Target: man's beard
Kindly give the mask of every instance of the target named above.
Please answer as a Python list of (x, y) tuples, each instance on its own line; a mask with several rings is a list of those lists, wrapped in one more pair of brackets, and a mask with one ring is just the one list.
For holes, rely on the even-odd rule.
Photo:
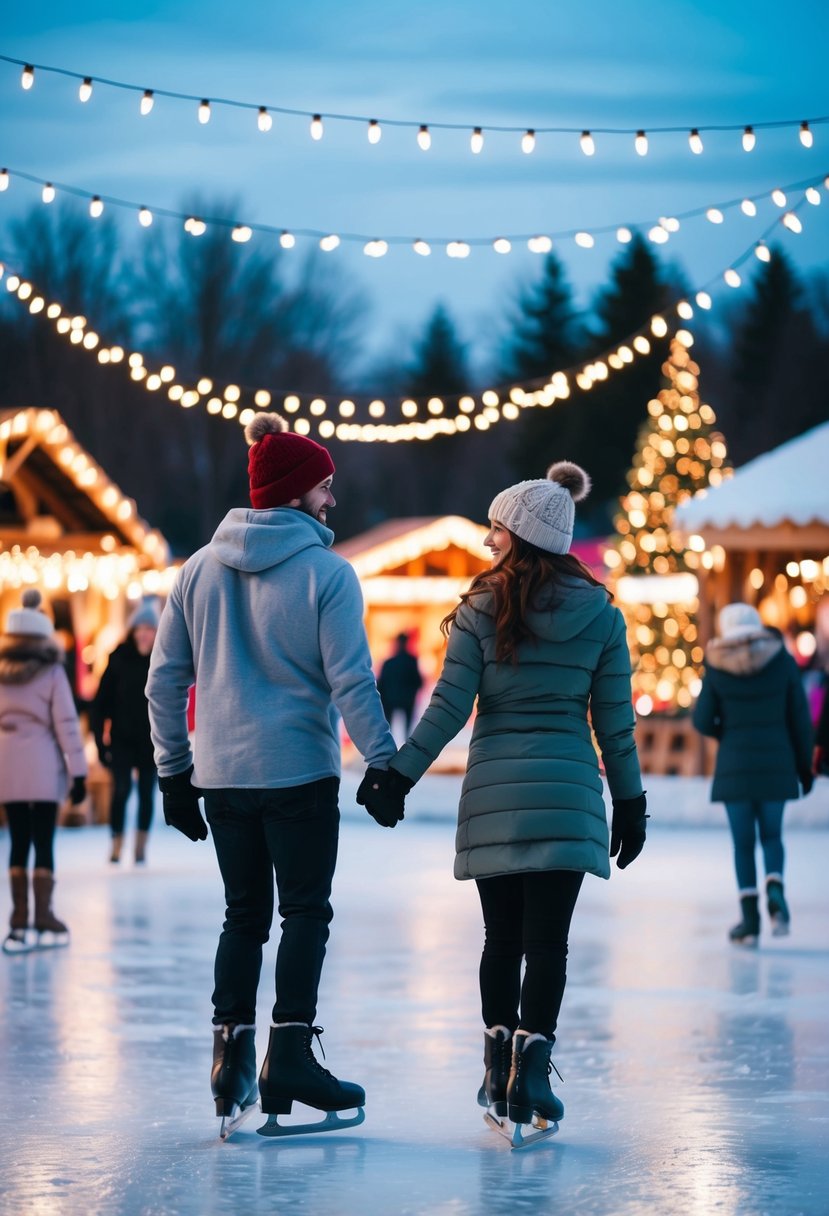
[(321, 507), (315, 511), (309, 504), (300, 498), (299, 510), (301, 511), (325, 526), (327, 526), (327, 507)]

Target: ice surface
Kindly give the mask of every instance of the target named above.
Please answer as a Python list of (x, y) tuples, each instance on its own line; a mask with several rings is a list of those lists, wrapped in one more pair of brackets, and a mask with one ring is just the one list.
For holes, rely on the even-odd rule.
[[(63, 830), (58, 837), (55, 910), (73, 929), (70, 949), (0, 960), (3, 1042), (0, 1054), (0, 1210), (10, 1216), (279, 1214), (325, 1216), (475, 1216), (479, 1213), (693, 1216), (825, 1216), (829, 1211), (829, 831), (788, 832), (787, 886), (794, 920), (791, 938), (764, 937), (759, 951), (740, 951), (725, 941), (737, 913), (727, 831), (723, 827), (659, 830), (658, 793), (646, 852), (609, 883), (588, 878), (573, 921), (568, 984), (554, 1057), (567, 1082), (557, 1089), (567, 1109), (558, 1136), (522, 1155), (486, 1129), (475, 1099), (483, 1069), (476, 977), (482, 930), (475, 887), (452, 879), (454, 778), (424, 778), (410, 817), (394, 831), (382, 830), (350, 802), (357, 781), (344, 782), (341, 852), (333, 899), (335, 912), (318, 1013), (331, 1070), (367, 1088), (366, 1123), (355, 1130), (273, 1143), (255, 1135), (256, 1118), (220, 1144), (210, 1094), (212, 958), (224, 907), (211, 843), (192, 844), (156, 820), (145, 870), (108, 865), (105, 829)], [(275, 943), (266, 947), (257, 1038), (260, 1057), (267, 1040)], [(679, 781), (669, 789), (687, 799), (690, 787)], [(0, 832), (0, 855), (5, 862), (8, 838)]]

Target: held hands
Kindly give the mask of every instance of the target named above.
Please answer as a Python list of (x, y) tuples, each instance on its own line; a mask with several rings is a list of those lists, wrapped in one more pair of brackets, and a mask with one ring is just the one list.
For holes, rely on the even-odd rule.
[(192, 764), (188, 770), (171, 776), (159, 777), (159, 786), (162, 793), (165, 823), (181, 832), (192, 841), (205, 840), (208, 834), (206, 824), (200, 812), (199, 803), (200, 790), (191, 784), (191, 777), (194, 770)]
[(86, 781), (84, 777), (80, 776), (74, 778), (69, 793), (69, 798), (72, 805), (76, 806), (83, 802), (86, 797)]
[(615, 857), (618, 852), (617, 866), (622, 870), (638, 857), (644, 846), (646, 835), (646, 822), (649, 817), (646, 813), (646, 799), (644, 792), (634, 799), (614, 800), (612, 817), (610, 855)]
[(356, 800), (359, 805), (365, 806), (368, 812), (381, 826), (393, 828), (404, 818), (404, 799), (414, 783), (394, 769), (383, 770), (369, 767), (357, 791)]

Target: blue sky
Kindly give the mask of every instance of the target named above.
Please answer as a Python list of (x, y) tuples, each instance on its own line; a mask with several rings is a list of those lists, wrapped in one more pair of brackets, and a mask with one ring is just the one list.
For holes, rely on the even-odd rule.
[[(326, 112), (366, 113), (389, 118), (481, 124), (651, 127), (760, 122), (829, 114), (825, 66), (829, 12), (823, 3), (713, 3), (588, 1), (568, 8), (549, 0), (512, 3), (422, 0), (415, 6), (364, 0), (307, 4), (152, 0), (91, 3), (42, 0), (5, 12), (0, 51), (15, 57), (155, 87)], [(137, 118), (137, 96), (98, 86), (87, 106), (77, 101), (77, 82), (42, 74), (29, 94), (19, 87), (19, 69), (0, 63), (0, 159), (13, 169), (153, 205), (178, 208), (192, 191), (238, 199), (238, 219), (289, 227), (456, 238), (555, 230), (648, 220), (829, 173), (829, 124), (816, 127), (814, 147), (806, 151), (792, 128), (759, 133), (756, 151), (745, 155), (737, 133), (705, 135), (705, 154), (692, 156), (685, 135), (652, 137), (648, 158), (636, 157), (628, 137), (597, 137), (597, 154), (588, 161), (574, 136), (541, 136), (532, 157), (519, 152), (517, 137), (490, 134), (480, 157), (469, 152), (468, 133), (434, 131), (432, 151), (421, 153), (410, 130), (386, 128), (379, 146), (370, 148), (363, 126), (327, 122), (324, 140), (314, 144), (303, 119), (277, 116), (272, 132), (261, 134), (250, 111), (215, 109), (210, 124), (201, 128), (190, 103), (160, 100), (149, 118)], [(424, 259), (401, 247), (374, 261), (354, 245), (329, 255), (372, 304), (367, 349), (374, 354), (409, 345), (438, 299), (447, 305), (480, 362), (494, 343), (507, 298), (537, 271), (538, 260), (523, 249), (504, 257), (482, 248), (461, 262), (436, 252)], [(779, 211), (767, 202), (754, 220), (732, 211), (721, 226), (690, 219), (662, 250), (696, 284), (704, 283), (751, 244)], [(619, 247), (608, 235), (586, 251), (565, 240), (558, 245), (581, 302), (587, 306)], [(829, 193), (821, 207), (807, 208), (803, 235), (780, 234), (782, 243), (804, 271), (824, 266), (829, 258)], [(8, 218), (39, 197), (38, 188), (15, 183), (0, 199), (0, 240)], [(124, 215), (125, 240), (140, 240), (134, 216)]]

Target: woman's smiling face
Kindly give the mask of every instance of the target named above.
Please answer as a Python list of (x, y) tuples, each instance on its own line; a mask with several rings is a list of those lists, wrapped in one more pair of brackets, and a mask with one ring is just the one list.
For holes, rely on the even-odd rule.
[(490, 520), (490, 528), (484, 540), (484, 545), (490, 550), (492, 567), (497, 566), (512, 548), (512, 538), (510, 532), (497, 521)]

